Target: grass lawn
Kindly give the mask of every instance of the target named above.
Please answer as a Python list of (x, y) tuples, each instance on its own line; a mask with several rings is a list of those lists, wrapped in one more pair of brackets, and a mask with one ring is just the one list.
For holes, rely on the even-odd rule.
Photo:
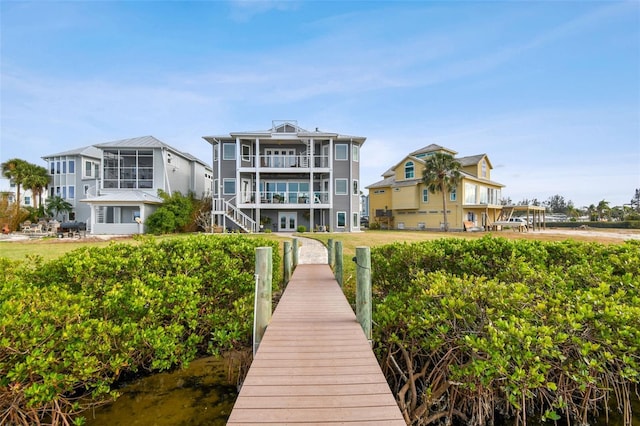
[[(624, 240), (619, 237), (620, 233), (632, 234), (640, 237), (640, 231), (591, 230), (587, 232), (577, 231), (563, 231), (529, 232), (522, 233), (509, 230), (491, 233), (479, 232), (474, 233), (458, 232), (445, 233), (441, 232), (411, 231), (376, 231), (369, 230), (358, 233), (303, 233), (296, 236), (318, 239), (326, 244), (329, 238), (343, 243), (343, 254), (350, 260), (355, 254), (355, 248), (359, 246), (367, 246), (371, 247), (396, 242), (412, 242), (445, 238), (479, 238), (487, 234), (512, 239), (531, 239), (547, 241), (561, 241), (569, 239), (582, 241), (619, 244)], [(0, 256), (16, 260), (25, 258), (32, 255), (41, 256), (45, 261), (54, 259), (77, 248), (87, 246), (106, 246), (114, 242), (137, 244), (137, 239), (132, 237), (121, 237), (111, 240), (90, 237), (82, 239), (69, 239), (47, 238), (18, 241), (0, 241)], [(277, 233), (262, 233), (249, 235), (284, 241), (287, 237)], [(187, 234), (152, 237), (148, 237), (161, 239), (186, 237)]]

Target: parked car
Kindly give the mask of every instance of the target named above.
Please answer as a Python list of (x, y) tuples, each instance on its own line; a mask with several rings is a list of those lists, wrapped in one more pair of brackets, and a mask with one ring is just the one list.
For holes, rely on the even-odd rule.
[(360, 221), (360, 226), (363, 227), (369, 227), (369, 216), (361, 216)]

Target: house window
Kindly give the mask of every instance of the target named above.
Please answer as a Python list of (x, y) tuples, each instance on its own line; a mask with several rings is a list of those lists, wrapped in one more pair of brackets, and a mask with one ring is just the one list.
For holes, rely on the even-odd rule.
[(24, 204), (27, 205), (31, 205), (31, 197), (29, 196), (25, 196), (24, 199)]
[(235, 179), (225, 178), (227, 179), (223, 179), (223, 194), (226, 195), (235, 195), (236, 191), (236, 183)]
[(348, 160), (348, 145), (346, 144), (336, 144), (335, 149), (335, 159), (338, 160), (344, 161)]
[(75, 186), (69, 186), (68, 189), (68, 198), (71, 199), (75, 199)]
[(487, 165), (486, 160), (482, 160), (481, 165), (481, 176), (484, 178), (488, 177), (487, 176)]
[(85, 177), (93, 177), (93, 168), (94, 170), (93, 162), (89, 161), (85, 161)]
[(455, 202), (457, 199), (457, 188), (454, 188), (450, 193), (450, 201), (451, 201)]
[(224, 143), (223, 146), (223, 160), (235, 160), (235, 144), (233, 143)]
[(359, 184), (358, 180), (353, 180), (353, 195), (358, 195), (359, 193)]
[(423, 189), (422, 192), (422, 202), (424, 203), (428, 203), (428, 196), (429, 190), (427, 189)]
[(353, 226), (358, 227), (359, 227), (359, 222), (360, 224), (359, 218), (359, 214), (357, 213), (353, 213), (352, 218), (352, 222)]
[(359, 160), (359, 146), (357, 145), (353, 145), (352, 150), (352, 158), (354, 162), (358, 162)]
[(67, 163), (66, 161), (62, 161), (62, 174), (66, 174), (67, 172)]
[(75, 161), (73, 160), (69, 160), (68, 163), (68, 173), (71, 174), (75, 174)]
[(409, 161), (405, 163), (405, 179), (410, 179), (414, 178), (414, 163), (411, 161)]
[(51, 175), (55, 174), (55, 162), (53, 161), (51, 161), (50, 165), (49, 163), (50, 169), (50, 173)]
[(83, 187), (83, 194), (86, 195), (88, 194), (89, 190), (89, 185), (85, 184)]
[(56, 174), (60, 174), (61, 167), (61, 163), (62, 162), (58, 161), (56, 163)]
[(250, 145), (247, 145), (243, 144), (242, 147), (242, 161), (250, 162), (251, 153), (251, 149)]
[(344, 228), (346, 225), (346, 219), (347, 215), (346, 212), (342, 211), (338, 211), (340, 212), (337, 212), (337, 227), (340, 228)]
[(146, 189), (153, 188), (153, 176), (154, 172), (153, 161), (153, 150), (135, 150), (137, 149), (123, 150), (113, 149), (104, 151), (103, 156), (104, 177), (103, 182), (104, 188), (125, 189)]
[(335, 182), (335, 194), (338, 195), (347, 195), (348, 193), (348, 179), (336, 179)]
[(213, 148), (213, 160), (214, 162), (218, 160), (218, 145), (214, 145)]

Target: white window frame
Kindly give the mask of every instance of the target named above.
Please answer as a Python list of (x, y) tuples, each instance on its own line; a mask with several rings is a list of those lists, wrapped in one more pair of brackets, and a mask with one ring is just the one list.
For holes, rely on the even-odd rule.
[(405, 179), (413, 179), (415, 176), (415, 163), (412, 161), (406, 161), (404, 165), (404, 175)]
[(357, 145), (353, 145), (352, 148), (352, 158), (354, 162), (359, 162), (359, 146)]
[(424, 203), (428, 203), (429, 199), (428, 195), (429, 191), (429, 190), (425, 188), (425, 189), (422, 190), (422, 202)]
[[(336, 144), (335, 147), (335, 160), (338, 161), (348, 161), (348, 144)], [(339, 151), (343, 151), (341, 150), (344, 149), (344, 159), (342, 155), (339, 156)], [(340, 152), (341, 155), (343, 153), (341, 152)]]
[(358, 228), (360, 227), (359, 213), (355, 212), (354, 211), (352, 215), (353, 227)]
[[(224, 178), (223, 180), (223, 184), (222, 188), (223, 192), (223, 195), (236, 195), (236, 189), (237, 191), (236, 184), (236, 179), (234, 178)], [(228, 183), (233, 183), (233, 192), (227, 192), (227, 189), (226, 184)]]
[[(347, 224), (347, 212), (345, 211), (337, 211), (336, 214), (336, 228), (341, 229), (342, 229), (346, 228)], [(340, 216), (343, 216), (344, 218), (344, 223), (343, 225), (339, 225), (340, 221)]]
[[(335, 195), (348, 195), (349, 193), (348, 179), (342, 178), (336, 178), (335, 181)], [(344, 185), (344, 192), (341, 188), (339, 192), (339, 186), (338, 182), (339, 182)]]
[[(222, 150), (223, 154), (222, 159), (225, 160), (235, 160), (236, 150), (236, 144), (234, 143), (222, 143), (223, 147)], [(232, 155), (227, 155), (230, 153), (226, 150), (229, 146), (233, 147), (233, 150)]]
[[(243, 151), (241, 153), (242, 161), (248, 162), (251, 161), (251, 145), (246, 144), (242, 144), (241, 150)], [(247, 151), (245, 155), (245, 147)]]
[(352, 183), (352, 195), (359, 195), (359, 181), (356, 179), (354, 179)]
[(454, 188), (450, 193), (450, 201), (454, 201), (453, 202), (457, 201), (457, 188)]

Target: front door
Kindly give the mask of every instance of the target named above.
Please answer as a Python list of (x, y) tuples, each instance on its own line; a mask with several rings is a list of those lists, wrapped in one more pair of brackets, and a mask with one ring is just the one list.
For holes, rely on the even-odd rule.
[(279, 231), (288, 232), (295, 232), (297, 228), (297, 213), (293, 212), (280, 212), (278, 216), (279, 220), (279, 224), (278, 229)]

